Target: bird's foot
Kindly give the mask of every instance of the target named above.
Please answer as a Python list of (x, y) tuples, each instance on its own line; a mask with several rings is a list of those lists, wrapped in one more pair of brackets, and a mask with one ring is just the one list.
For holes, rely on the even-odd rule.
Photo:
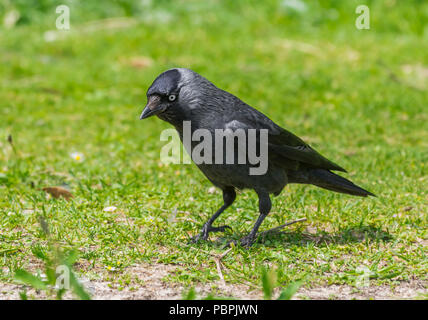
[(229, 247), (230, 247), (232, 243), (236, 246), (239, 243), (242, 247), (249, 248), (253, 245), (256, 239), (256, 237), (249, 235), (247, 235), (239, 240), (239, 241), (234, 240), (227, 242), (224, 248)]
[(196, 243), (202, 240), (204, 240), (204, 241), (208, 239), (208, 236), (202, 233), (202, 232), (197, 235), (191, 238), (189, 242), (192, 243)]
[(240, 242), (241, 246), (248, 248), (252, 246), (252, 245), (255, 241), (255, 237), (250, 235), (248, 235), (240, 239)]
[(197, 236), (191, 238), (191, 243), (196, 243), (202, 240), (205, 241), (208, 239), (210, 231), (211, 232), (225, 232), (227, 228), (228, 229), (232, 230), (232, 228), (231, 227), (227, 225), (216, 227), (204, 225), (204, 226), (201, 231)]
[(211, 228), (207, 231), (210, 232), (225, 232), (227, 228), (228, 229), (232, 230), (232, 228), (231, 227), (227, 225), (222, 225), (224, 226), (214, 227), (209, 227)]

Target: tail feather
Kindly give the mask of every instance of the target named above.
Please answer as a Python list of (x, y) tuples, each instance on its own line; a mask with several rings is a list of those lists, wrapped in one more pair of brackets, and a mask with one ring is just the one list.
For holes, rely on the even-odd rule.
[(322, 188), (337, 192), (342, 193), (358, 196), (375, 196), (374, 194), (356, 185), (352, 182), (328, 170), (322, 169), (312, 169), (305, 172), (306, 173), (292, 174), (291, 177), (290, 182), (305, 183), (312, 184)]

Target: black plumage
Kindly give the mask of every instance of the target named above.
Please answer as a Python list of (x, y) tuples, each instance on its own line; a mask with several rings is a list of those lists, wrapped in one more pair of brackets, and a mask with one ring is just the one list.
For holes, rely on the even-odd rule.
[[(148, 102), (140, 118), (143, 119), (156, 114), (161, 119), (170, 123), (176, 128), (183, 142), (183, 121), (190, 121), (192, 134), (196, 129), (207, 129), (214, 137), (216, 129), (229, 129), (233, 131), (240, 129), (248, 133), (250, 129), (266, 129), (268, 133), (268, 165), (266, 173), (259, 175), (251, 175), (248, 169), (255, 166), (248, 163), (238, 165), (237, 154), (234, 155), (235, 162), (231, 164), (222, 163), (216, 164), (214, 160), (210, 163), (201, 163), (197, 164), (199, 168), (212, 183), (223, 191), (224, 204), (207, 222), (195, 240), (207, 240), (209, 232), (224, 231), (227, 226), (217, 227), (212, 226), (215, 219), (227, 208), (232, 204), (236, 197), (235, 190), (248, 188), (254, 190), (258, 194), (260, 215), (254, 227), (247, 237), (241, 238), (241, 244), (248, 246), (254, 242), (259, 227), (271, 208), (270, 194), (279, 195), (286, 184), (291, 183), (312, 184), (325, 189), (357, 196), (363, 196), (374, 195), (331, 171), (339, 171), (346, 172), (343, 168), (324, 157), (298, 137), (279, 126), (263, 114), (245, 103), (235, 96), (218, 88), (208, 80), (191, 70), (182, 68), (168, 70), (157, 77), (147, 92)], [(192, 141), (190, 147), (190, 153), (199, 142)], [(258, 145), (263, 142), (259, 136), (255, 136)], [(235, 146), (239, 148), (244, 147), (235, 140)]]

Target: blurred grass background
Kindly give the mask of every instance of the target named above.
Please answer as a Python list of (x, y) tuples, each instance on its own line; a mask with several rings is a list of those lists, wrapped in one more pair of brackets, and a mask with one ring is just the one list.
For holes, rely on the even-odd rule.
[[(313, 1), (293, 0), (271, 1), (50, 1), (0, 0), (0, 249), (1, 259), (0, 280), (9, 281), (17, 268), (37, 265), (34, 254), (46, 249), (46, 237), (40, 230), (36, 216), (43, 215), (50, 224), (52, 236), (65, 247), (79, 248), (81, 273), (112, 267), (125, 272), (127, 266), (142, 262), (158, 262), (180, 264), (181, 271), (166, 280), (184, 283), (217, 280), (216, 269), (205, 250), (221, 250), (214, 244), (202, 244), (195, 248), (186, 247), (188, 233), (194, 234), (221, 203), (221, 194), (209, 192), (210, 184), (194, 166), (162, 165), (158, 156), (164, 142), (159, 141), (160, 132), (170, 126), (156, 119), (139, 122), (138, 117), (145, 103), (145, 91), (159, 73), (171, 67), (188, 67), (202, 74), (223, 89), (233, 93), (272, 118), (275, 122), (302, 137), (324, 155), (348, 169), (350, 178), (378, 195), (377, 199), (361, 200), (305, 186), (289, 186), (274, 201), (273, 213), (265, 220), (263, 230), (298, 217), (308, 217), (308, 224), (290, 227), (289, 233), (273, 236), (249, 251), (238, 249), (224, 263), (232, 271), (224, 277), (231, 283), (246, 279), (257, 284), (259, 276), (257, 265), (268, 263), (282, 271), (277, 281), (283, 285), (309, 274), (306, 286), (327, 283), (354, 283), (355, 269), (363, 263), (374, 272), (376, 281), (393, 284), (403, 280), (426, 279), (428, 118), (428, 1)], [(251, 229), (257, 215), (257, 197), (244, 190), (233, 207), (218, 220), (230, 224), (235, 231), (227, 237), (238, 237)], [(67, 31), (55, 30), (56, 5), (69, 5), (71, 29)], [(66, 185), (75, 196), (72, 201), (47, 198), (42, 187)], [(370, 30), (357, 30), (355, 9), (360, 3), (370, 7)], [(119, 209), (115, 213), (104, 212), (102, 208), (114, 205)], [(69, 155), (79, 151), (84, 157), (77, 162)], [(12, 134), (16, 154), (6, 140)]]

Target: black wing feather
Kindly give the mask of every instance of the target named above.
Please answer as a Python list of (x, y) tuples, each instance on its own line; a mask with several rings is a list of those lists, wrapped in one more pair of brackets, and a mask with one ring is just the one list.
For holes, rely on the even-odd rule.
[(268, 139), (269, 146), (268, 147), (270, 158), (274, 154), (275, 163), (281, 164), (281, 157), (284, 162), (284, 167), (290, 166), (290, 161), (302, 163), (306, 168), (316, 168), (346, 172), (346, 170), (333, 162), (324, 157), (298, 137), (292, 133), (279, 126), (262, 113), (246, 104), (240, 101), (236, 105), (234, 116), (241, 123), (243, 128), (268, 129), (269, 134)]
[(324, 157), (298, 137), (279, 126), (280, 131), (279, 134), (274, 132), (269, 132), (269, 151), (272, 151), (286, 158), (298, 161), (304, 163), (309, 167), (346, 172), (346, 170), (333, 162)]

